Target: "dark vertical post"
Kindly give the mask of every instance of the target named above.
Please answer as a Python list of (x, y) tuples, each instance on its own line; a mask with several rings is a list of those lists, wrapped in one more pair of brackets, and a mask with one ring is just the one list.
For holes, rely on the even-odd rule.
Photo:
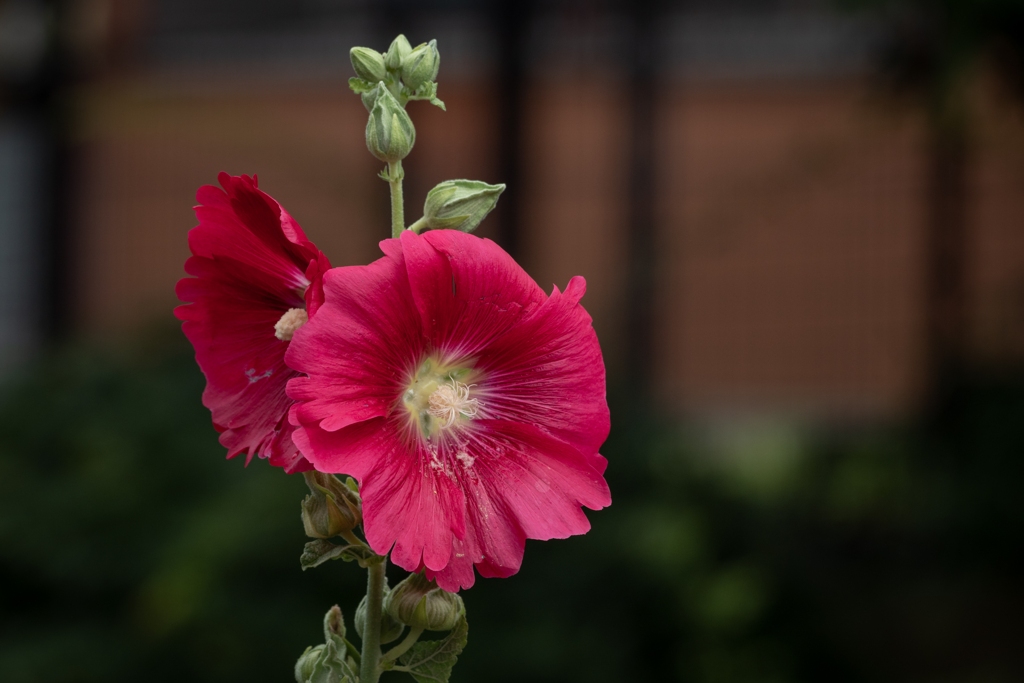
[(968, 339), (968, 198), (968, 143), (965, 125), (958, 120), (946, 125), (934, 115), (929, 130), (926, 243), (926, 309), (929, 409), (933, 419), (944, 421), (949, 415), (958, 385), (963, 381)]
[(35, 224), (18, 226), (32, 235), (37, 252), (38, 282), (33, 283), (38, 295), (34, 319), (30, 323), (44, 341), (53, 342), (65, 337), (70, 330), (71, 317), (69, 269), (70, 263), (69, 240), (73, 209), (70, 128), (71, 111), (68, 104), (67, 90), (73, 76), (70, 57), (62, 33), (53, 27), (63, 25), (68, 7), (66, 0), (37, 0), (32, 6), (39, 15), (39, 21), (48, 25), (44, 52), (26, 71), (0, 83), (0, 106), (8, 117), (29, 122), (27, 129), (34, 147), (39, 173), (30, 182), (34, 196), (27, 199), (34, 207)]
[[(44, 73), (43, 91), (45, 95), (40, 103), (47, 134), (46, 167), (46, 192), (49, 199), (44, 211), (46, 259), (44, 263), (46, 287), (43, 332), (51, 340), (62, 340), (72, 332), (74, 311), (72, 258), (76, 201), (75, 175), (77, 156), (71, 137), (74, 113), (67, 92), (75, 76), (71, 68), (71, 55), (59, 36), (54, 36)], [(66, 2), (53, 2), (56, 25), (63, 23), (69, 8)]]
[(525, 92), (525, 56), (528, 33), (533, 18), (534, 0), (501, 0), (492, 5), (490, 21), (498, 45), (496, 86), (498, 115), (498, 180), (508, 186), (497, 207), (499, 222), (499, 244), (517, 260), (521, 260), (522, 250), (520, 225), (523, 188), (522, 150), (523, 142), (523, 112)]
[(651, 391), (654, 319), (656, 228), (656, 110), (659, 85), (659, 42), (656, 28), (660, 9), (660, 0), (634, 0), (626, 5), (629, 16), (629, 79), (628, 94), (631, 107), (631, 153), (629, 163), (629, 235), (628, 248), (626, 358), (630, 365), (630, 384), (636, 388), (638, 399), (649, 400)]

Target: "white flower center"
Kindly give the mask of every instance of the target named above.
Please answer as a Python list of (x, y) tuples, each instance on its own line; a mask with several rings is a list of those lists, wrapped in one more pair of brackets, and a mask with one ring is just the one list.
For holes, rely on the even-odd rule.
[(290, 341), (294, 335), (296, 330), (308, 321), (307, 311), (302, 308), (292, 308), (283, 314), (274, 327), (275, 331), (275, 336), (282, 341)]
[(460, 415), (471, 419), (477, 416), (479, 408), (478, 400), (470, 397), (470, 388), (475, 385), (468, 385), (453, 380), (453, 384), (442, 384), (430, 395), (428, 413), (439, 421), (444, 428), (450, 427), (459, 419)]

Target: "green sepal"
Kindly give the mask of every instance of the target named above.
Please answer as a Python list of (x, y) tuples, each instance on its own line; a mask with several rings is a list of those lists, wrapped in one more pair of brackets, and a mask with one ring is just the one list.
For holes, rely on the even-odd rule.
[(443, 640), (419, 642), (399, 658), (399, 665), (419, 683), (447, 683), (458, 657), (466, 646), (468, 637), (468, 624), (464, 613), (451, 632)]
[(348, 79), (349, 88), (355, 93), (359, 94), (371, 92), (376, 88), (378, 83), (370, 81), (357, 77), (352, 77)]
[(307, 648), (295, 665), (295, 676), (297, 683), (358, 683), (358, 677), (353, 667), (354, 661), (348, 657), (348, 650), (345, 640), (345, 630), (344, 621), (340, 610), (336, 604), (327, 613), (324, 618), (325, 644)]
[(446, 107), (443, 101), (437, 98), (437, 83), (433, 81), (429, 81), (419, 86), (414, 92), (410, 92), (408, 88), (403, 88), (402, 93), (406, 100), (427, 100), (432, 104), (446, 111)]
[(300, 561), (303, 571), (318, 566), (327, 561), (335, 559), (341, 559), (345, 561), (355, 561), (363, 568), (379, 563), (382, 559), (365, 546), (353, 545), (336, 545), (326, 540), (319, 539), (306, 543)]

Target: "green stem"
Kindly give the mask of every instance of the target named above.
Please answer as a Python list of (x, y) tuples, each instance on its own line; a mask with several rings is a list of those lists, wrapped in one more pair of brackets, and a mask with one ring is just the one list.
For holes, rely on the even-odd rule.
[(349, 531), (341, 532), (340, 536), (345, 539), (348, 543), (352, 545), (366, 547), (366, 544), (360, 539), (350, 530)]
[(368, 569), (367, 605), (366, 620), (364, 625), (360, 671), (360, 683), (377, 683), (381, 672), (379, 664), (380, 656), (380, 633), (386, 559), (382, 559), (379, 563), (372, 564)]
[(422, 627), (411, 628), (409, 633), (403, 641), (383, 655), (383, 660), (388, 661), (396, 660), (413, 646), (422, 634), (425, 629)]
[(419, 219), (409, 226), (408, 229), (418, 234), (427, 226), (428, 222), (427, 218), (424, 216)]
[(388, 175), (391, 197), (392, 235), (393, 238), (398, 238), (405, 229), (404, 216), (404, 205), (402, 183), (404, 172), (401, 161), (388, 164)]

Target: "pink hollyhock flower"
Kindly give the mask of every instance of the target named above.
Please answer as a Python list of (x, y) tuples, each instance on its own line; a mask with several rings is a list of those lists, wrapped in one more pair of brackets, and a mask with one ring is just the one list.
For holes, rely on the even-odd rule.
[(323, 302), (322, 274), (331, 267), (327, 259), (306, 237), (299, 225), (275, 200), (258, 189), (256, 176), (233, 177), (221, 172), (218, 179), (223, 189), (206, 185), (197, 191), (199, 225), (189, 232), (189, 244), (193, 256), (186, 261), (185, 271), (194, 277), (179, 280), (176, 291), (180, 300), (193, 303), (176, 307), (175, 316), (182, 320), (185, 334), (195, 347), (197, 362), (208, 380), (202, 401), (210, 410), (222, 445), (228, 448), (228, 459), (245, 452), (247, 465), (255, 453), (290, 472), (312, 469), (293, 442), (287, 414), (292, 402), (286, 395), (286, 383), (299, 374), (289, 369), (283, 360), (293, 334)]
[(385, 256), (368, 266), (333, 269), (324, 275), (325, 302), (314, 319), (298, 331), (286, 355), (288, 366), (309, 376), (291, 380), (287, 393), (297, 401), (291, 412), (296, 444), (319, 471), (350, 474), (360, 481), (366, 537), (376, 553), (392, 552), (392, 561), (411, 572), (422, 568), (447, 591), (474, 584), (474, 565), (481, 576), (510, 576), (520, 569), (526, 539), (563, 538), (590, 530), (581, 506), (597, 510), (611, 503), (603, 475), (607, 462), (597, 451), (609, 432), (603, 359), (589, 316), (578, 302), (585, 292), (585, 280), (576, 276), (562, 293), (556, 287), (549, 298), (502, 249), (490, 241), (456, 231), (438, 230), (420, 236), (410, 232), (381, 243)]

